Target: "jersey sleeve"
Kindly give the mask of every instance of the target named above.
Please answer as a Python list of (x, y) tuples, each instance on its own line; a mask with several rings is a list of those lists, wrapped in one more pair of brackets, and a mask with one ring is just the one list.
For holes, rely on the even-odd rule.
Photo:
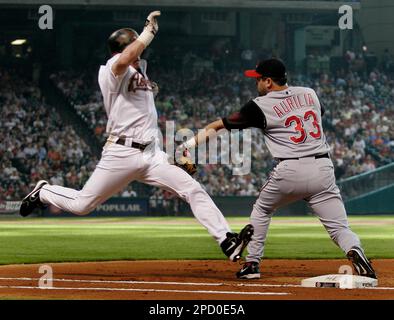
[(105, 84), (105, 87), (111, 92), (118, 92), (122, 81), (123, 79), (129, 71), (128, 67), (125, 72), (123, 74), (119, 75), (115, 75), (112, 70), (112, 68), (113, 64), (117, 61), (121, 54), (117, 54), (117, 55), (108, 60), (105, 66), (102, 67), (100, 71), (100, 78), (102, 78), (98, 80)]
[(265, 116), (263, 112), (257, 104), (252, 100), (251, 100), (243, 106), (239, 112), (236, 112), (222, 119), (224, 126), (227, 130), (236, 129), (243, 129), (251, 127), (259, 128), (264, 130), (266, 127), (266, 120)]

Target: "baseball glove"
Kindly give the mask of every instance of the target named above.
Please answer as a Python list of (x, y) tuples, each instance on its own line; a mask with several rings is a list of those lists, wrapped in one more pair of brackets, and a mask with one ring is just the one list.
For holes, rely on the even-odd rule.
[(181, 151), (181, 156), (178, 154), (181, 150), (177, 150), (174, 157), (175, 159), (174, 165), (178, 166), (186, 172), (191, 176), (193, 176), (197, 171), (197, 167), (190, 157), (190, 153), (186, 150)]
[(175, 162), (175, 165), (179, 167), (185, 171), (190, 175), (192, 176), (197, 172), (197, 168), (196, 164), (194, 164), (190, 158), (183, 156), (177, 161), (179, 162)]

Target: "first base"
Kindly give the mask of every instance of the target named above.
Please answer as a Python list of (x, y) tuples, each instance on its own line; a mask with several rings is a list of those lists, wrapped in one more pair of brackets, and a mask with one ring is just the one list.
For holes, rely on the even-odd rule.
[(305, 287), (328, 288), (354, 289), (373, 287), (376, 287), (378, 284), (378, 280), (372, 278), (355, 275), (341, 274), (331, 274), (305, 279), (301, 281), (301, 286)]

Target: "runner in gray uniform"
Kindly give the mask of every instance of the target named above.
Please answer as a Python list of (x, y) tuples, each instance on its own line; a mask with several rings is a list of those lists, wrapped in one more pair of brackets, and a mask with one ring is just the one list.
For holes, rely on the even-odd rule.
[(314, 90), (310, 88), (288, 86), (286, 68), (280, 60), (270, 59), (262, 62), (253, 70), (245, 70), (245, 75), (256, 79), (256, 83), (259, 96), (242, 107), (240, 111), (210, 124), (196, 136), (183, 144), (181, 148), (192, 148), (200, 141), (204, 141), (221, 129), (240, 129), (255, 127), (262, 129), (265, 137), (265, 142), (273, 157), (277, 160), (277, 164), (261, 189), (259, 196), (253, 207), (250, 219), (255, 231), (251, 241), (248, 246), (248, 254), (244, 265), (236, 276), (241, 279), (251, 279), (260, 278), (259, 264), (264, 253), (264, 247), (271, 218), (276, 209), (295, 201), (303, 199), (308, 202), (315, 215), (317, 215), (332, 239), (344, 252), (352, 263), (357, 274), (370, 277), (376, 278), (376, 274), (364, 253), (358, 236), (350, 230), (344, 205), (338, 188), (335, 181), (334, 167), (329, 155), (330, 148), (323, 132), (321, 117), (324, 111)]

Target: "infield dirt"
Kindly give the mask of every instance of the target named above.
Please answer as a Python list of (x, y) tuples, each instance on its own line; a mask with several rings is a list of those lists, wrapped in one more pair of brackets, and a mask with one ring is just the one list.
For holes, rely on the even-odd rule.
[(264, 260), (261, 266), (262, 278), (258, 280), (244, 281), (235, 279), (235, 272), (240, 268), (239, 264), (221, 260), (143, 261), (126, 261), (75, 263), (52, 263), (48, 264), (53, 268), (53, 289), (39, 289), (38, 282), (40, 277), (39, 268), (42, 264), (28, 265), (10, 265), (0, 266), (0, 299), (105, 299), (154, 300), (227, 300), (288, 299), (292, 300), (345, 299), (394, 299), (394, 258), (384, 260), (374, 260), (373, 264), (378, 274), (379, 284), (378, 288), (344, 290), (332, 288), (306, 288), (300, 287), (301, 280), (320, 275), (336, 273), (341, 265), (350, 263), (346, 260)]

